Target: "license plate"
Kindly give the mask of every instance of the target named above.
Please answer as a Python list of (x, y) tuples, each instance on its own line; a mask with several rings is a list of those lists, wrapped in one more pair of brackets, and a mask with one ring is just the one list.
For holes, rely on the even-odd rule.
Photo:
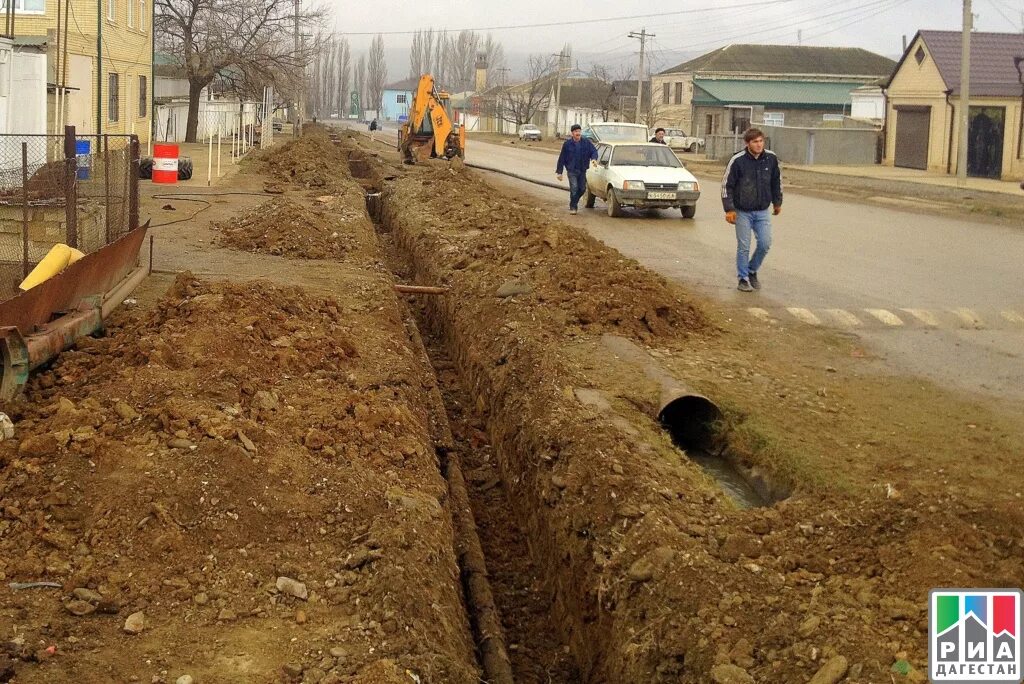
[(672, 192), (648, 192), (648, 199), (657, 200), (672, 200), (676, 199), (676, 193)]

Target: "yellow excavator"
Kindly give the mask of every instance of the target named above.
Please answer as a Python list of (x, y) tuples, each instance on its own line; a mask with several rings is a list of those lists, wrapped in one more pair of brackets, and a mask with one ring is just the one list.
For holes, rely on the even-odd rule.
[(410, 108), (408, 121), (399, 129), (399, 149), (402, 153), (405, 163), (410, 164), (432, 157), (449, 159), (464, 156), (465, 146), (465, 127), (453, 123), (449, 113), (449, 105), (450, 99), (448, 93), (436, 90), (433, 77), (425, 73), (420, 79)]

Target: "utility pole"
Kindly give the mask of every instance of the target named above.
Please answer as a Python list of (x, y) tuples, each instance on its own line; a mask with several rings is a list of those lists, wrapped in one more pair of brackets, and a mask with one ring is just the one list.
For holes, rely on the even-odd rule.
[(962, 188), (966, 187), (968, 147), (969, 114), (970, 104), (970, 48), (973, 19), (971, 0), (963, 0), (963, 18), (960, 84), (960, 112), (958, 130), (957, 185)]
[[(298, 65), (300, 52), (300, 33), (299, 28), (300, 6), (300, 0), (294, 0), (293, 55), (295, 64)], [(299, 91), (303, 84), (305, 76), (305, 66), (303, 63), (302, 68), (302, 78), (300, 82), (296, 84), (296, 90), (293, 103), (293, 137), (298, 137), (300, 116), (299, 109), (300, 96)]]
[(566, 60), (571, 56), (567, 54), (563, 50), (558, 53), (552, 55), (558, 58), (558, 65), (556, 89), (555, 102), (555, 120), (554, 131), (556, 138), (559, 133), (559, 125), (560, 93), (563, 69), (565, 69)]
[(637, 94), (634, 123), (640, 123), (640, 116), (642, 100), (642, 91), (644, 79), (644, 63), (646, 39), (655, 37), (655, 34), (647, 33), (645, 28), (640, 33), (632, 32), (627, 35), (631, 38), (639, 38), (640, 42), (639, 64)]

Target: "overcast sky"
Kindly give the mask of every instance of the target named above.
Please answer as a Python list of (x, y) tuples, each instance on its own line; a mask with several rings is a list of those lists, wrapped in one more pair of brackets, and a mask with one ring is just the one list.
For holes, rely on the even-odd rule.
[[(648, 43), (655, 63), (673, 60), (676, 52), (701, 53), (729, 43), (798, 44), (798, 31), (802, 31), (803, 45), (858, 46), (892, 57), (901, 53), (901, 35), (912, 36), (919, 28), (955, 30), (961, 26), (962, 6), (960, 0), (763, 0), (757, 4), (748, 0), (660, 0), (453, 0), (401, 0), (389, 2), (368, 2), (364, 0), (321, 0), (333, 8), (338, 33), (384, 32), (387, 49), (407, 49), (411, 36), (387, 34), (430, 27), (449, 30), (488, 28), (510, 53), (554, 53), (568, 40), (576, 53), (605, 53), (615, 60), (627, 60), (640, 44), (625, 34), (645, 28), (657, 36)], [(973, 0), (977, 31), (1021, 32), (1024, 0)], [(357, 52), (364, 50), (370, 37), (351, 34), (348, 39)], [(541, 23), (556, 23), (550, 27), (496, 28)], [(577, 24), (581, 20), (608, 20)]]

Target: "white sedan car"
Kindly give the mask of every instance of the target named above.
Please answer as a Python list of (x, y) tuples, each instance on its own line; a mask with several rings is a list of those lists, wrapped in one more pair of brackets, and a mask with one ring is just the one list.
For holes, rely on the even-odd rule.
[(667, 146), (655, 143), (606, 143), (598, 145), (598, 164), (587, 171), (587, 187), (583, 198), (586, 208), (593, 208), (597, 197), (606, 202), (608, 216), (622, 217), (624, 205), (639, 208), (679, 208), (683, 218), (693, 218), (700, 194), (699, 183)]

